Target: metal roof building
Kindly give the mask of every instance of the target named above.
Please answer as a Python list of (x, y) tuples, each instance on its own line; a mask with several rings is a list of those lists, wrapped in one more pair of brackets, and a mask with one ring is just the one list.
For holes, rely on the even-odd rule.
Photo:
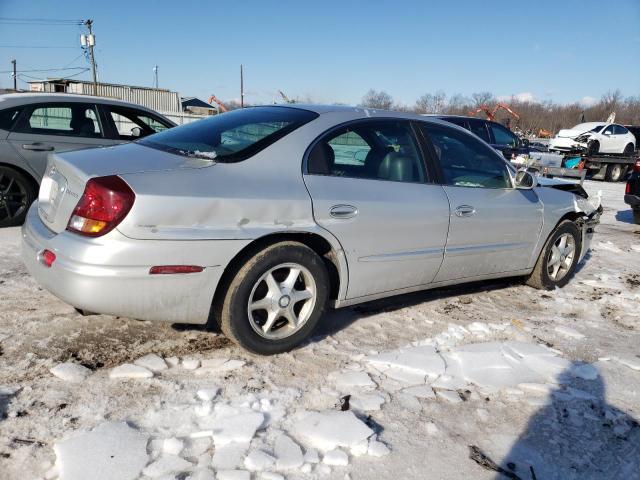
[(97, 83), (97, 93), (94, 89), (94, 84), (88, 81), (64, 79), (48, 79), (29, 82), (31, 92), (66, 93), (92, 95), (117, 99), (141, 105), (160, 112), (182, 112), (181, 100), (178, 93), (169, 90), (116, 84), (102, 83)]

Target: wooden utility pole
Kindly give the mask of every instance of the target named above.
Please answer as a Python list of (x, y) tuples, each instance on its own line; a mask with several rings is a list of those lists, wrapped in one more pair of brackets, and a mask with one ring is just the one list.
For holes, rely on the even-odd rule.
[(244, 95), (243, 76), (243, 66), (241, 63), (240, 68), (240, 87), (241, 99), (240, 97), (241, 103), (241, 108), (244, 108)]
[(96, 95), (98, 94), (97, 81), (96, 65), (95, 61), (94, 52), (95, 38), (92, 31), (93, 20), (89, 19), (85, 21), (85, 25), (88, 29), (89, 34), (87, 41), (87, 45), (89, 48), (90, 55), (90, 59), (92, 66), (93, 88), (93, 94)]
[(17, 73), (16, 60), (14, 59), (10, 62), (12, 63), (13, 73), (13, 88), (16, 92), (17, 90)]

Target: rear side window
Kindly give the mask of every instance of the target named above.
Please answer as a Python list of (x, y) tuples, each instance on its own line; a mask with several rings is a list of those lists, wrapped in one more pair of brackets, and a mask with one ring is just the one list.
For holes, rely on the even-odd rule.
[(25, 133), (87, 137), (102, 137), (102, 131), (95, 106), (78, 103), (71, 104), (58, 104), (35, 106), (28, 115), (26, 120), (20, 122), (17, 128), (18, 131)]
[(475, 136), (453, 129), (431, 124), (423, 124), (421, 127), (433, 146), (443, 174), (443, 183), (450, 186), (484, 188), (512, 188), (511, 177), (506, 163), (492, 148), (481, 142)]
[(15, 124), (21, 111), (21, 108), (14, 108), (10, 109), (0, 110), (0, 129), (5, 130), (11, 130)]
[(500, 125), (494, 123), (490, 123), (489, 125), (492, 131), (495, 141), (496, 145), (504, 145), (512, 147), (516, 147), (518, 142), (517, 141), (517, 137), (505, 128)]
[(229, 112), (168, 130), (143, 139), (138, 142), (143, 145), (181, 155), (213, 159), (224, 162), (240, 161), (252, 156), (304, 124), (318, 117), (316, 113), (301, 109), (284, 107), (254, 107)]
[(161, 122), (157, 119), (144, 112), (123, 108), (108, 106), (102, 107), (107, 109), (117, 131), (118, 138), (122, 140), (132, 140), (164, 131), (172, 126)]
[(620, 135), (624, 135), (628, 133), (628, 130), (624, 127), (620, 125), (614, 125), (614, 134)]
[(312, 174), (403, 182), (424, 182), (425, 176), (421, 154), (409, 123), (401, 121), (367, 121), (353, 123), (346, 127), (332, 131), (318, 141), (309, 154), (307, 165), (308, 172)]
[(486, 122), (479, 120), (470, 120), (469, 123), (470, 127), (470, 131), (483, 140), (488, 143), (491, 143), (490, 137), (487, 128)]

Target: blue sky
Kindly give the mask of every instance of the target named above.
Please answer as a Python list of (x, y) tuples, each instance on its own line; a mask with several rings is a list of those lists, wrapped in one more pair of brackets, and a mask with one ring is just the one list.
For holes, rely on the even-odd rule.
[[(598, 97), (610, 89), (620, 88), (625, 95), (640, 95), (640, 0), (494, 1), (331, 1), (172, 1), (0, 0), (0, 17), (75, 19), (94, 18), (97, 41), (96, 57), (101, 81), (152, 86), (154, 65), (159, 65), (159, 86), (206, 99), (212, 92), (225, 101), (239, 97), (239, 64), (244, 63), (246, 98), (251, 103), (271, 102), (280, 88), (291, 97), (308, 96), (319, 102), (357, 103), (369, 88), (385, 90), (400, 102), (412, 105), (421, 94), (443, 89), (448, 95), (488, 91), (500, 96), (519, 95), (536, 99), (569, 102)], [(80, 51), (78, 26), (8, 25), (0, 22), (0, 71), (9, 70), (12, 57), (18, 60), (18, 70), (88, 66)], [(0, 73), (0, 86), (9, 87), (12, 81), (8, 73)], [(54, 73), (27, 73), (33, 76), (54, 76)], [(77, 78), (90, 79), (88, 72)], [(56, 48), (14, 48), (35, 46)]]

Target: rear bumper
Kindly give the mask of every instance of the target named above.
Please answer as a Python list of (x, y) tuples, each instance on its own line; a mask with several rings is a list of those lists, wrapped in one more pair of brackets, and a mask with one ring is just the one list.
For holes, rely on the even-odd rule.
[[(244, 241), (165, 241), (131, 239), (114, 230), (103, 237), (87, 238), (66, 231), (56, 234), (47, 228), (39, 218), (35, 201), (28, 214), (22, 229), (22, 258), (30, 274), (46, 289), (62, 300), (75, 307), (97, 313), (148, 320), (203, 324), (207, 322), (215, 289), (232, 252), (242, 248)], [(206, 267), (199, 273), (168, 275), (150, 275), (149, 270), (153, 265), (196, 265)], [(39, 254), (45, 249), (55, 252), (56, 260), (49, 269), (39, 259)]]
[(626, 204), (630, 205), (633, 209), (640, 209), (640, 195), (629, 194), (625, 194), (624, 196), (624, 200)]

